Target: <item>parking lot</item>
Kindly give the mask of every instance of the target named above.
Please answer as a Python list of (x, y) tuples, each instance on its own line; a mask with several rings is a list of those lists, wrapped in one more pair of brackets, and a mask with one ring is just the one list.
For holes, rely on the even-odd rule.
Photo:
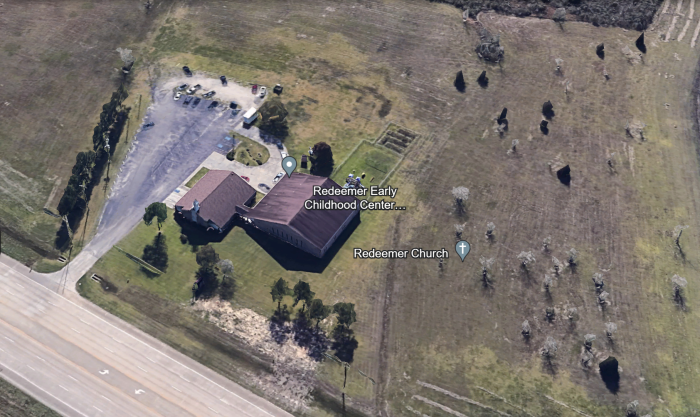
[[(262, 101), (252, 95), (250, 89), (238, 86), (231, 82), (221, 90), (219, 79), (209, 79), (209, 85), (213, 86), (218, 82), (216, 100), (202, 100), (195, 108), (191, 103), (185, 107), (183, 98), (177, 101), (173, 100), (175, 88), (184, 82), (191, 84), (193, 80), (205, 86), (203, 78), (182, 76), (157, 85), (152, 92), (152, 103), (147, 110), (143, 123), (155, 123), (152, 127), (137, 131), (128, 155), (121, 167), (111, 167), (119, 170), (101, 219), (94, 250), (98, 254), (103, 246), (107, 248), (114, 244), (130, 230), (142, 218), (144, 207), (153, 202), (163, 201), (195, 172), (198, 167), (214, 153), (218, 154), (220, 160), (229, 162), (233, 171), (233, 163), (225, 159), (225, 155), (233, 144), (225, 139), (231, 129), (259, 141), (271, 141), (265, 145), (270, 149), (271, 157), (267, 164), (260, 167), (251, 185), (258, 189), (257, 185), (264, 182), (272, 186), (272, 179), (280, 167), (281, 158), (273, 138), (261, 137), (257, 128), (244, 129), (241, 125), (245, 108), (233, 118), (229, 105), (230, 101), (237, 101), (245, 106), (260, 105)], [(219, 101), (217, 108), (207, 109), (213, 101)], [(266, 180), (263, 168), (273, 171)]]

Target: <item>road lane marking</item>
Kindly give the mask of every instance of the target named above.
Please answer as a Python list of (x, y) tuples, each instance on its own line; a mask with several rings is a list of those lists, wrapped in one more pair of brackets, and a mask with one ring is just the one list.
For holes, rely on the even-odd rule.
[(75, 331), (76, 333), (81, 334), (77, 329), (71, 327), (71, 330)]
[(9, 370), (32, 385), (53, 398), (58, 401), (62, 404), (74, 411), (81, 416), (85, 417), (89, 417), (60, 399), (47, 391), (43, 389), (28, 379), (19, 374), (5, 364), (2, 364), (3, 367)]
[(103, 413), (103, 411), (97, 407), (93, 405), (93, 409), (94, 408), (97, 410), (101, 413)]
[(58, 385), (59, 387), (68, 392), (69, 392), (69, 390), (61, 385)]
[(122, 342), (117, 339), (113, 337), (111, 337), (114, 341), (120, 344), (122, 344)]
[(174, 386), (172, 385), (171, 384), (171, 388), (175, 389), (177, 391), (182, 393), (182, 391)]
[(1, 347), (0, 350), (1, 352), (5, 352)]
[(25, 289), (25, 287), (20, 284), (17, 283), (15, 284), (23, 289)]
[(41, 358), (40, 356), (36, 356), (37, 358), (44, 362), (46, 362), (45, 359)]
[(114, 353), (114, 351), (113, 351), (109, 348), (105, 346), (104, 348), (108, 351), (112, 353)]
[(216, 414), (220, 414), (219, 412), (214, 409), (210, 407), (208, 407), (210, 410), (215, 412)]
[(181, 378), (187, 382), (189, 383), (192, 381), (190, 381), (183, 376), (181, 374), (180, 377)]
[(90, 324), (84, 320), (82, 318), (78, 319), (83, 323), (86, 324)]
[(6, 336), (4, 336), (4, 338), (13, 343), (15, 343), (15, 341)]
[(220, 398), (220, 401), (228, 405), (231, 405), (226, 401), (224, 400), (226, 399)]
[(113, 403), (113, 401), (106, 397), (102, 395), (101, 396), (101, 397), (110, 402)]
[(5, 290), (6, 292), (13, 296), (17, 296), (15, 294), (10, 291), (6, 289)]
[[(251, 406), (268, 416), (274, 417), (275, 415), (239, 395), (205, 376), (181, 362), (165, 353), (157, 349), (148, 343), (120, 328), (94, 313), (59, 294), (55, 293), (46, 287), (22, 274), (21, 276), (30, 283), (37, 286), (45, 291), (49, 292), (53, 296), (58, 297), (106, 324), (139, 343), (147, 348), (152, 350), (165, 357), (174, 363), (194, 373), (213, 385), (224, 390), (239, 400)], [(59, 400), (59, 401), (83, 416), (89, 417), (75, 409), (64, 402)], [(265, 403), (271, 404), (270, 402), (261, 397), (258, 397)], [(57, 306), (53, 302), (47, 301), (50, 305)], [(0, 261), (0, 264), (8, 266), (4, 262)], [(195, 363), (196, 366), (204, 366), (198, 363)], [(58, 400), (55, 396), (48, 393), (50, 395)]]
[(28, 368), (34, 371), (36, 371), (34, 368), (29, 365), (26, 365)]
[(68, 377), (77, 382), (78, 382), (78, 380), (72, 376), (70, 375), (68, 375)]
[(137, 367), (141, 370), (146, 373), (148, 373), (148, 371), (140, 366), (137, 365)]
[(157, 362), (149, 357), (146, 358), (153, 363), (155, 363)]

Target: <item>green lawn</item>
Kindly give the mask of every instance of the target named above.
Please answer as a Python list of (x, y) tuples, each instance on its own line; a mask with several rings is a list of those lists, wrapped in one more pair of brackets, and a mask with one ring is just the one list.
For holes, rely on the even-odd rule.
[(208, 168), (203, 167), (186, 183), (186, 187), (191, 188), (208, 172), (210, 172)]
[(237, 134), (230, 132), (231, 136), (235, 138), (235, 140), (239, 142), (231, 151), (227, 157), (230, 159), (231, 152), (235, 155), (235, 161), (248, 165), (261, 165), (268, 161), (270, 155), (268, 149), (264, 146), (252, 140)]
[(380, 184), (394, 168), (400, 160), (399, 156), (385, 148), (363, 141), (359, 146), (342, 165), (337, 166), (331, 178), (338, 183), (342, 185), (349, 174), (358, 175), (366, 174), (363, 183), (366, 186)]

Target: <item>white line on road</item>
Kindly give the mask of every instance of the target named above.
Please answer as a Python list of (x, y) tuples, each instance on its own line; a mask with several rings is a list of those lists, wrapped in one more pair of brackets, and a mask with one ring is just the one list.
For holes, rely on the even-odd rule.
[(78, 380), (72, 376), (70, 375), (68, 375), (68, 377), (77, 382), (78, 382)]
[(112, 338), (113, 340), (118, 343), (121, 344), (122, 342), (117, 339), (113, 337)]
[(25, 287), (20, 284), (15, 284), (18, 286), (22, 288), (23, 289), (25, 289)]
[(35, 369), (29, 365), (26, 365), (28, 368), (34, 371), (35, 371)]
[(51, 302), (52, 301), (47, 301), (47, 303), (53, 306), (57, 306), (57, 305)]
[(1, 347), (0, 350), (1, 352), (5, 352)]
[(176, 387), (171, 385), (171, 388), (175, 389), (177, 391), (182, 393), (182, 391), (177, 388)]
[(8, 365), (3, 364), (2, 366), (7, 369), (14, 373), (19, 377), (23, 379), (32, 385), (61, 403), (62, 404), (74, 411), (81, 416), (85, 417), (89, 417), (88, 416), (79, 411), (57, 397), (48, 392), (37, 385), (28, 379), (19, 374), (7, 366)]
[(61, 385), (58, 385), (59, 387), (68, 392), (69, 392), (69, 390)]
[(6, 289), (5, 290), (6, 292), (13, 296), (15, 296), (15, 294), (10, 291)]
[(71, 330), (75, 331), (76, 333), (81, 334), (77, 329), (71, 327)]
[(102, 395), (101, 396), (101, 397), (110, 402), (113, 403), (113, 401), (106, 397)]
[(183, 376), (181, 374), (180, 377), (181, 378), (187, 382), (189, 383), (192, 381), (190, 381)]
[(108, 351), (112, 353), (114, 353), (114, 351), (109, 348), (105, 346), (104, 348)]
[(146, 358), (153, 363), (155, 363), (157, 362), (149, 357)]
[(89, 323), (81, 318), (79, 319), (82, 323), (86, 324), (90, 324)]
[(146, 373), (148, 373), (148, 371), (140, 366), (137, 365), (137, 367), (141, 370)]
[(97, 407), (93, 405), (93, 409), (94, 408), (97, 410), (101, 413), (103, 413), (103, 411)]
[(4, 338), (13, 343), (15, 343), (14, 340), (13, 340), (6, 336), (4, 336)]
[(230, 404), (222, 398), (220, 398), (220, 401), (228, 405)]
[(46, 362), (45, 359), (41, 358), (40, 356), (36, 356), (37, 358), (44, 362)]
[(210, 410), (215, 412), (216, 414), (220, 414), (219, 412), (214, 409), (210, 407), (208, 407)]

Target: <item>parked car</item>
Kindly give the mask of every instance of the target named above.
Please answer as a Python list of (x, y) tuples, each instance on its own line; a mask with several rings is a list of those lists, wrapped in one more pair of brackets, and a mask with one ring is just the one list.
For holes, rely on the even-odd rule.
[(211, 102), (209, 106), (208, 105), (207, 109), (212, 109), (218, 106), (219, 103), (216, 101), (212, 101), (214, 102)]
[(266, 87), (262, 86), (260, 89), (260, 97), (263, 98), (265, 97), (267, 92)]
[(182, 93), (181, 92), (177, 92), (174, 97), (175, 102), (176, 101), (180, 99), (182, 95)]
[(197, 84), (191, 87), (187, 90), (187, 94), (192, 94), (197, 91), (197, 90), (202, 88), (200, 84)]
[(285, 174), (284, 172), (281, 172), (277, 174), (273, 180), (273, 183), (275, 183), (279, 181)]
[(246, 176), (241, 176), (242, 179), (248, 182), (250, 182), (250, 178)]
[(209, 98), (216, 94), (216, 92), (215, 91), (211, 91), (209, 92), (208, 92), (204, 94), (203, 95), (204, 98)]
[(188, 105), (193, 99), (193, 97), (191, 96), (187, 96), (184, 100), (183, 105)]
[(232, 109), (236, 109), (238, 105), (237, 104), (235, 101), (232, 101), (229, 106)]
[(258, 89), (258, 85), (256, 84), (255, 83), (252, 87), (252, 94), (257, 94)]
[(192, 73), (188, 66), (183, 66), (183, 70), (187, 76), (192, 76)]
[(281, 142), (277, 142), (276, 145), (280, 150), (284, 149), (283, 144)]
[(235, 116), (239, 114), (241, 110), (239, 109), (235, 109), (233, 110), (232, 111), (232, 115)]
[(226, 77), (222, 75), (221, 77), (220, 75), (220, 79), (222, 83), (223, 86), (227, 85), (227, 81)]
[(180, 91), (187, 89), (188, 85), (188, 84), (185, 83), (185, 84), (180, 85), (178, 88), (179, 92)]
[(193, 108), (197, 107), (199, 103), (200, 103), (202, 99), (198, 97), (196, 98), (195, 98), (193, 103), (192, 106)]
[(143, 129), (144, 130), (154, 126), (154, 122), (151, 122), (144, 124)]
[(285, 158), (289, 155), (285, 152), (281, 152), (281, 156), (283, 160)]

